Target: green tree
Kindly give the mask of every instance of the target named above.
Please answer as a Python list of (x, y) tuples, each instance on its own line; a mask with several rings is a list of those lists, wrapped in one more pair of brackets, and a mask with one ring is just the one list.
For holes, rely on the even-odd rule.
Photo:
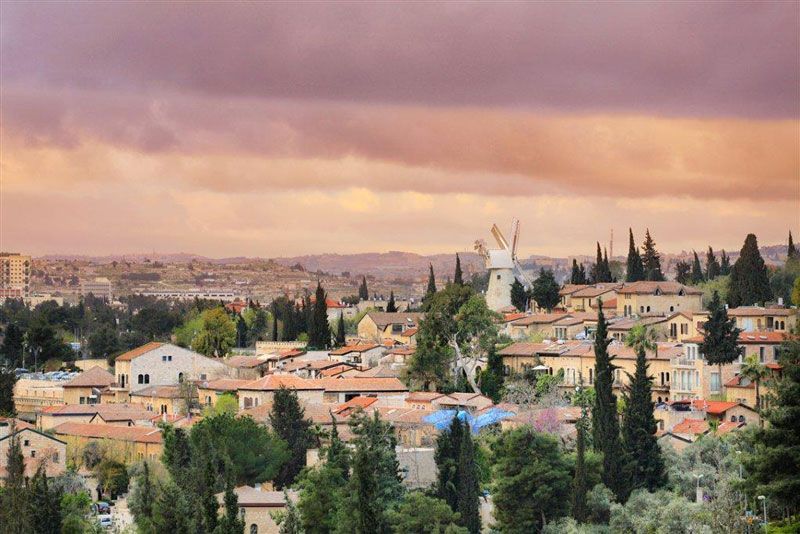
[(652, 378), (648, 374), (649, 366), (646, 359), (646, 351), (656, 351), (655, 331), (642, 325), (637, 325), (630, 331), (625, 343), (635, 350), (637, 357), (634, 375), (629, 377), (630, 384), (627, 391), (622, 428), (623, 443), (629, 462), (630, 483), (632, 488), (645, 488), (649, 491), (654, 491), (665, 482), (663, 459), (661, 455), (661, 450), (656, 438), (657, 424), (654, 415), (652, 397)]
[(735, 321), (729, 318), (725, 307), (722, 303), (719, 294), (715, 291), (708, 307), (708, 319), (704, 325), (703, 340), (699, 346), (699, 350), (709, 364), (718, 366), (718, 385), (721, 393), (723, 388), (722, 377), (722, 365), (729, 364), (736, 360), (742, 352), (742, 348), (737, 344), (740, 331), (735, 325)]
[(632, 229), (629, 227), (629, 248), (626, 267), (626, 282), (634, 282), (644, 280), (645, 278), (644, 268), (641, 257), (635, 244)]
[(751, 381), (755, 386), (756, 404), (756, 410), (761, 411), (762, 401), (760, 391), (760, 384), (770, 375), (769, 371), (765, 365), (761, 364), (756, 355), (751, 355), (746, 358), (741, 367), (740, 371), (740, 375), (745, 377)]
[(301, 516), (298, 508), (289, 496), (287, 491), (284, 489), (284, 498), (286, 502), (286, 507), (285, 511), (281, 513), (277, 520), (279, 527), (279, 534), (305, 534), (306, 531), (304, 530)]
[(121, 350), (119, 337), (115, 328), (105, 323), (99, 326), (88, 338), (88, 348), (90, 355), (94, 358), (101, 358), (106, 359), (114, 355)]
[(300, 405), (296, 392), (282, 387), (274, 393), (273, 405), (269, 416), (271, 426), (276, 435), (287, 444), (290, 456), (282, 466), (275, 480), (275, 484), (278, 489), (291, 486), (297, 476), (305, 466), (307, 450), (314, 444), (314, 436), (311, 430), (312, 422), (306, 419), (304, 410)]
[(433, 264), (429, 264), (429, 276), (425, 295), (423, 299), (423, 303), (427, 304), (431, 298), (435, 295), (437, 291), (434, 272), (432, 265)]
[(456, 257), (455, 269), (453, 282), (454, 284), (463, 285), (463, 276), (460, 259), (459, 255), (457, 252)]
[(798, 252), (795, 246), (793, 241), (793, 237), (791, 231), (789, 233), (787, 253), (787, 259), (796, 259), (798, 256)]
[(0, 346), (0, 354), (12, 363), (13, 367), (21, 364), (24, 344), (24, 329), (14, 321), (10, 321), (6, 327), (4, 333), (2, 346)]
[(316, 468), (305, 470), (298, 479), (297, 488), (299, 492), (298, 507), (302, 520), (303, 528), (307, 534), (330, 534), (336, 530), (337, 520), (337, 514), (342, 502), (344, 489), (347, 485), (347, 479), (344, 472), (337, 466), (329, 461)]
[(800, 352), (800, 341), (795, 337), (782, 343), (779, 361), (783, 367), (782, 377), (774, 382), (773, 393), (774, 397), (771, 408), (765, 414), (768, 424), (757, 432), (755, 453), (746, 463), (748, 482), (755, 486), (756, 490), (787, 510), (791, 516), (800, 510), (800, 431)]
[(339, 318), (337, 322), (337, 330), (335, 342), (336, 346), (340, 347), (345, 345), (346, 341), (346, 330), (343, 312), (340, 312)]
[(219, 520), (217, 525), (213, 532), (216, 534), (243, 534), (245, 526), (243, 518), (240, 517), (237, 496), (234, 490), (234, 486), (233, 477), (227, 476), (224, 497), (224, 505), (225, 513)]
[(697, 284), (702, 283), (705, 279), (703, 271), (696, 251), (693, 251), (693, 259), (691, 275), (691, 280), (692, 284)]
[(359, 287), (358, 294), (360, 300), (364, 301), (369, 300), (369, 292), (367, 284), (366, 277), (362, 275), (362, 281)]
[(596, 260), (594, 267), (592, 279), (594, 283), (603, 283), (612, 281), (612, 277), (608, 261), (607, 254), (604, 256), (598, 241), (597, 245)]
[(388, 534), (391, 530), (387, 511), (402, 497), (403, 491), (395, 449), (397, 443), (393, 427), (388, 423), (381, 420), (377, 410), (371, 418), (361, 411), (352, 416), (350, 422), (351, 429), (355, 437), (352, 441), (353, 447), (353, 470), (346, 489), (337, 521), (337, 532), (341, 534), (349, 533), (358, 534)]
[(61, 530), (61, 503), (62, 493), (56, 488), (49, 486), (45, 465), (41, 464), (32, 479), (30, 485), (31, 523), (36, 534), (59, 534)]
[(498, 353), (495, 347), (491, 346), (488, 351), (487, 364), (486, 368), (482, 371), (480, 379), (480, 386), (482, 394), (490, 398), (496, 403), (500, 402), (505, 378), (502, 358)]
[(593, 435), (594, 449), (603, 454), (603, 465), (602, 480), (605, 485), (612, 490), (619, 500), (624, 502), (629, 490), (625, 469), (627, 462), (621, 442), (617, 409), (617, 399), (613, 392), (614, 372), (618, 367), (614, 363), (614, 357), (609, 355), (608, 350), (610, 340), (607, 336), (607, 323), (603, 314), (601, 302), (598, 301), (598, 323), (595, 336), (594, 348), (595, 358), (595, 401), (592, 413)]
[(388, 513), (388, 519), (394, 534), (466, 534), (470, 532), (465, 528), (457, 526), (456, 522), (460, 519), (459, 514), (454, 512), (444, 501), (426, 495), (418, 490), (406, 494), (396, 507), (392, 508)]
[(319, 281), (317, 287), (315, 294), (315, 301), (313, 305), (312, 319), (313, 327), (309, 329), (309, 345), (314, 348), (323, 349), (329, 348), (331, 343), (331, 335), (327, 312), (326, 294)]
[(387, 302), (386, 311), (388, 313), (396, 313), (398, 310), (395, 301), (395, 299), (393, 291), (391, 291), (389, 301)]
[(731, 307), (761, 303), (771, 300), (772, 296), (766, 264), (760, 254), (756, 236), (749, 233), (746, 238), (739, 257), (731, 269), (730, 282), (730, 288), (728, 296), (728, 302)]
[(146, 460), (141, 463), (141, 469), (138, 474), (134, 477), (134, 483), (128, 501), (129, 508), (136, 522), (140, 527), (149, 532), (148, 527), (152, 528), (153, 522), (153, 504), (156, 500), (158, 495), (158, 489), (154, 475), (152, 474), (149, 462)]
[(192, 513), (183, 491), (172, 481), (167, 481), (164, 485), (156, 500), (153, 505), (153, 525), (155, 532), (159, 533), (182, 534), (191, 534), (194, 532), (191, 522)]
[[(791, 302), (796, 306), (800, 306), (800, 276), (795, 281), (792, 289), (791, 298)], [(0, 384), (0, 388), (2, 387)]]
[(236, 347), (242, 348), (248, 346), (248, 330), (247, 325), (245, 319), (241, 315), (237, 315), (235, 323), (236, 325)]
[(6, 455), (6, 472), (3, 489), (0, 495), (0, 524), (4, 526), (4, 532), (10, 534), (27, 534), (31, 531), (32, 523), (29, 511), (30, 499), (25, 480), (25, 463), (16, 426), (11, 424), (9, 443)]
[(475, 446), (468, 424), (465, 424), (460, 446), (457, 469), (457, 506), (455, 510), (460, 514), (459, 525), (464, 527), (472, 534), (478, 534), (481, 530), (480, 503), (479, 495), (480, 491), (479, 478), (475, 455)]
[(587, 499), (588, 485), (585, 461), (586, 435), (586, 419), (583, 415), (576, 423), (576, 429), (577, 433), (576, 442), (576, 462), (572, 485), (572, 516), (577, 521), (583, 523), (587, 517)]
[(217, 473), (215, 468), (210, 459), (206, 463), (204, 475), (203, 493), (200, 497), (202, 510), (201, 521), (206, 533), (210, 533), (214, 531), (218, 524), (219, 514), (219, 504), (216, 497), (216, 491)]
[(125, 464), (110, 458), (104, 458), (95, 467), (93, 472), (98, 481), (99, 486), (102, 488), (104, 494), (107, 494), (114, 498), (127, 492), (129, 484), (129, 478)]
[(61, 530), (61, 534), (85, 534), (88, 532), (95, 532), (99, 531), (99, 525), (95, 522), (89, 521), (90, 513), (90, 507), (92, 500), (87, 492), (82, 490), (74, 493), (67, 493), (63, 495), (61, 502), (62, 521)]
[(510, 534), (539, 532), (545, 523), (566, 515), (569, 509), (571, 477), (569, 467), (559, 447), (557, 439), (549, 434), (537, 433), (529, 427), (521, 427), (501, 434), (492, 444), (494, 489), (493, 498), (495, 508), (494, 517), (499, 531)]
[(691, 283), (692, 279), (692, 266), (688, 262), (681, 260), (676, 263), (676, 273), (675, 280), (682, 284), (687, 284)]
[(660, 257), (656, 249), (656, 245), (649, 232), (649, 229), (647, 229), (644, 243), (642, 247), (643, 252), (642, 257), (642, 261), (644, 269), (645, 280), (650, 281), (664, 281), (664, 276), (661, 268)]
[(272, 315), (272, 319), (271, 338), (272, 341), (278, 341), (279, 334), (277, 333), (279, 332), (278, 327), (278, 319), (277, 314), (273, 311)]
[(721, 268), (712, 248), (709, 245), (708, 251), (706, 255), (706, 280), (712, 280), (721, 274), (720, 272)]
[(436, 495), (450, 506), (453, 510), (457, 511), (459, 499), (458, 491), (459, 487), (458, 477), (459, 473), (458, 465), (462, 443), (462, 435), (470, 430), (463, 425), (458, 417), (454, 417), (447, 431), (439, 433), (437, 440), (434, 456), (437, 467)]
[(202, 328), (192, 342), (192, 349), (207, 356), (214, 356), (218, 357), (225, 356), (231, 347), (235, 345), (237, 332), (235, 324), (225, 310), (221, 307), (204, 311), (202, 315)]
[[(552, 271), (541, 268), (539, 275), (533, 283), (533, 290), (532, 295), (538, 306), (552, 312), (553, 308), (558, 305), (560, 298), (559, 292), (560, 288), (556, 281)], [(610, 271), (608, 277), (610, 278)]]
[(528, 308), (528, 304), (529, 296), (522, 284), (515, 278), (513, 283), (511, 285), (511, 293), (510, 291), (512, 305), (518, 310), (525, 312)]
[(730, 259), (727, 255), (724, 249), (721, 251), (720, 268), (720, 275), (728, 276), (730, 273), (731, 267), (730, 263)]
[(570, 284), (582, 285), (587, 283), (585, 270), (584, 269), (583, 264), (578, 265), (577, 260), (573, 259), (572, 263), (572, 267), (570, 279)]
[(0, 368), (0, 416), (12, 416), (15, 414), (14, 393), (14, 389), (17, 379), (16, 374), (10, 369)]

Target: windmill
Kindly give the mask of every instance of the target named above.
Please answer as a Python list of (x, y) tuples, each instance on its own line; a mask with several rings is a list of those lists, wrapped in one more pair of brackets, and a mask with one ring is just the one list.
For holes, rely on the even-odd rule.
[(512, 220), (512, 240), (510, 244), (495, 223), (490, 230), (500, 249), (489, 249), (483, 240), (475, 241), (475, 250), (484, 258), (489, 275), (486, 297), (487, 306), (493, 310), (499, 310), (511, 306), (511, 286), (515, 280), (519, 281), (527, 291), (532, 289), (532, 284), (524, 273), (516, 255), (519, 238), (519, 222), (516, 218)]

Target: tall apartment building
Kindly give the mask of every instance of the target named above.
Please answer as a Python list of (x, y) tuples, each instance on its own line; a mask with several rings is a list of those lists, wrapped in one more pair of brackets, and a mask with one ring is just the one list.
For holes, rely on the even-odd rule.
[(31, 263), (31, 256), (17, 253), (0, 252), (0, 299), (7, 298), (19, 298), (28, 297), (30, 293)]

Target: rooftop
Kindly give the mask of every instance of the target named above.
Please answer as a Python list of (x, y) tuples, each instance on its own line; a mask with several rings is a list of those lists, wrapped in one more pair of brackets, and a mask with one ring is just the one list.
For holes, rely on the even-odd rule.
[(160, 428), (132, 426), (123, 426), (83, 423), (69, 422), (65, 422), (53, 428), (52, 432), (57, 435), (62, 436), (75, 436), (102, 439), (108, 439), (140, 443), (162, 443), (161, 429)]
[(105, 387), (111, 385), (114, 381), (114, 376), (104, 369), (98, 366), (95, 366), (90, 369), (81, 373), (76, 377), (65, 383), (63, 387)]
[(116, 357), (114, 360), (118, 362), (123, 361), (131, 361), (136, 358), (151, 351), (155, 350), (165, 344), (160, 342), (150, 342), (124, 353)]

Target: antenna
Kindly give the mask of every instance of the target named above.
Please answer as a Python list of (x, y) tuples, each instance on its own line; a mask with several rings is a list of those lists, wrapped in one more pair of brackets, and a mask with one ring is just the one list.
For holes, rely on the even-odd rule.
[(609, 258), (613, 258), (613, 228), (611, 228), (610, 233), (609, 255)]

